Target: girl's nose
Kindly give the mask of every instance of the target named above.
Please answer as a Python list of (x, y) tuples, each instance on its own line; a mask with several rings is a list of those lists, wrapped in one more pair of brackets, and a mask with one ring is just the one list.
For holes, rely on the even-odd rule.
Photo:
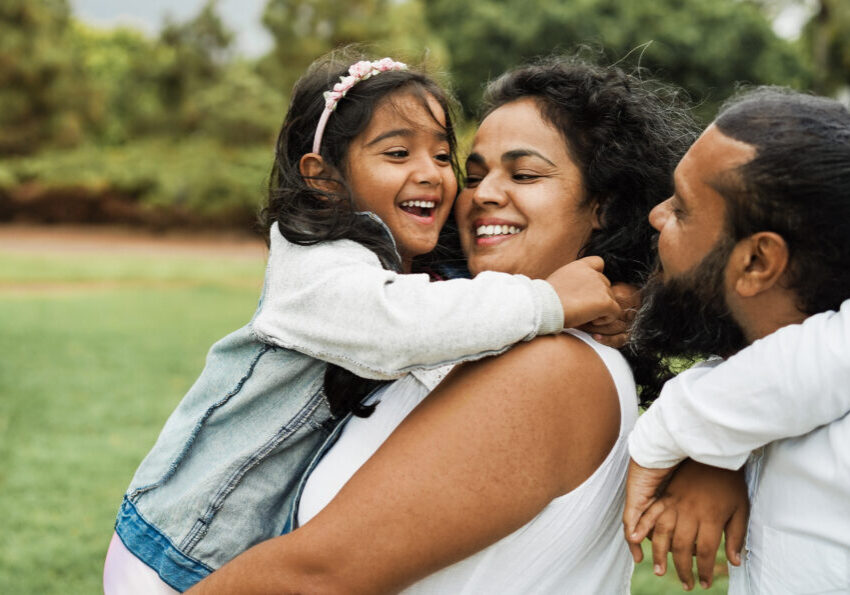
[(418, 184), (438, 186), (442, 180), (438, 166), (430, 156), (418, 160), (413, 176), (414, 182)]

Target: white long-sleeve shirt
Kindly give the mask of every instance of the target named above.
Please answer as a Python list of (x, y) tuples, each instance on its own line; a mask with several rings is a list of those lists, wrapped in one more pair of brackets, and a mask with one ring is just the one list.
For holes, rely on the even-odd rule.
[(838, 311), (812, 316), (802, 324), (787, 326), (755, 343), (724, 362), (713, 360), (677, 376), (665, 386), (660, 397), (638, 421), (630, 439), (630, 454), (637, 463), (648, 468), (668, 468), (689, 457), (710, 465), (734, 469), (747, 462), (747, 478), (752, 506), (744, 565), (730, 568), (730, 593), (850, 593), (850, 391), (850, 299)]

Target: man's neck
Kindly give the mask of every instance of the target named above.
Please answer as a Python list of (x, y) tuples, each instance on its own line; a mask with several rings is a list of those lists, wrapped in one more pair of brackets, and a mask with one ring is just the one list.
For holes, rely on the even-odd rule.
[(787, 325), (798, 324), (804, 321), (808, 316), (797, 308), (796, 303), (797, 297), (795, 293), (783, 289), (753, 298), (740, 305), (739, 312), (734, 313), (742, 328), (748, 344), (764, 337)]

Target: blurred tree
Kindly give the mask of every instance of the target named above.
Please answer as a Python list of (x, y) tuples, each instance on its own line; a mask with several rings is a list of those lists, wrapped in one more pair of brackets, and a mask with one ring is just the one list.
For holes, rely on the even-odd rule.
[(480, 0), (473, 4), (463, 4), (450, 0), (425, 0), (430, 27), (441, 36), (450, 52), (453, 73), (460, 98), (468, 112), (474, 111), (479, 101), (482, 85), (486, 80), (525, 60), (554, 50), (573, 51), (579, 44), (588, 44), (599, 50), (607, 61), (622, 60), (623, 66), (636, 65), (648, 68), (651, 75), (683, 86), (698, 104), (697, 114), (708, 120), (713, 116), (717, 103), (729, 95), (737, 81), (752, 83), (773, 83), (806, 86), (809, 75), (803, 60), (790, 43), (777, 38), (763, 12), (753, 4), (734, 0), (633, 0), (627, 3), (616, 0)]
[(827, 95), (831, 95), (850, 86), (850, 3), (845, 0), (818, 0), (815, 4), (812, 17), (804, 26), (801, 41), (811, 58), (814, 76), (813, 88), (816, 92)]
[(140, 136), (165, 130), (166, 108), (158, 85), (171, 55), (164, 47), (135, 30), (126, 28), (104, 30), (92, 28), (78, 22), (73, 26), (73, 38), (79, 54), (84, 75), (94, 93), (96, 107), (92, 133), (97, 140), (112, 144), (119, 144)]
[(198, 127), (200, 114), (195, 97), (200, 90), (213, 84), (221, 78), (230, 55), (229, 49), (234, 35), (225, 27), (216, 10), (216, 0), (208, 0), (198, 15), (185, 23), (177, 23), (167, 19), (160, 35), (160, 43), (166, 51), (165, 65), (159, 76), (159, 86), (163, 101), (167, 106), (176, 107), (179, 127), (184, 130), (193, 130)]
[(193, 101), (199, 117), (198, 130), (219, 139), (229, 145), (241, 145), (262, 144), (271, 147), (285, 114), (285, 101), (281, 93), (267, 83), (249, 63), (237, 62), (227, 68), (220, 81), (199, 91)]
[(263, 14), (263, 22), (273, 37), (276, 45), (260, 66), (261, 72), (287, 95), (296, 80), (313, 60), (332, 49), (341, 45), (368, 42), (386, 38), (389, 31), (387, 19), (380, 15), (385, 15), (391, 2), (386, 0), (269, 0)]
[(0, 154), (20, 154), (33, 152), (48, 142), (68, 147), (80, 141), (86, 121), (90, 118), (90, 97), (73, 51), (69, 51), (69, 11), (67, 0), (4, 0), (0, 5)]

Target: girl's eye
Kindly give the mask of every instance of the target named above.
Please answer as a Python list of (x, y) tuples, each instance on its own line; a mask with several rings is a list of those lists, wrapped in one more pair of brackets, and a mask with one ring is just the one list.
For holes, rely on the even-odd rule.
[(435, 155), (435, 159), (440, 162), (443, 163), (449, 163), (451, 162), (451, 158), (450, 154), (446, 153), (442, 153)]
[(410, 155), (407, 149), (397, 149), (393, 150), (384, 152), (384, 155), (394, 158), (404, 158)]

